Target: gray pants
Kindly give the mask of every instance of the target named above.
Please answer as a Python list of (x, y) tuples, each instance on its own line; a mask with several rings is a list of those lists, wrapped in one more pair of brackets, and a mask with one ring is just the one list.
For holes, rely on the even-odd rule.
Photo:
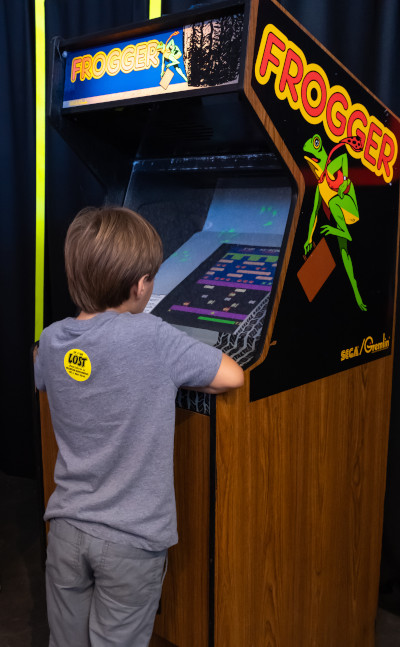
[(50, 647), (148, 647), (160, 598), (166, 559), (166, 551), (155, 553), (95, 538), (77, 529), (60, 518), (51, 521), (48, 539), (46, 570), (46, 584), (48, 619), (50, 628)]

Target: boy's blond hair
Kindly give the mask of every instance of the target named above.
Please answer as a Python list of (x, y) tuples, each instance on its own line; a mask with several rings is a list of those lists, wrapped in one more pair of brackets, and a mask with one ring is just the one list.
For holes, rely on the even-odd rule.
[(131, 287), (137, 284), (141, 277), (148, 275), (150, 281), (154, 278), (162, 262), (162, 244), (159, 236), (153, 226), (138, 214), (124, 207), (88, 207), (79, 212), (69, 227), (65, 243), (65, 264), (69, 290), (72, 299), (77, 306), (87, 313), (102, 312), (108, 308), (117, 307), (129, 298)]

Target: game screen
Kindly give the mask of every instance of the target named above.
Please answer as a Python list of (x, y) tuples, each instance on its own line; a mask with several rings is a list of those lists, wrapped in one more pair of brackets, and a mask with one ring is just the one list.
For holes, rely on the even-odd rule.
[(236, 244), (223, 244), (176, 287), (153, 309), (152, 313), (175, 325), (194, 328), (203, 328), (220, 332), (237, 333), (250, 314), (270, 294), (279, 255), (279, 248)]
[[(291, 205), (292, 190), (286, 178), (257, 176), (247, 177), (218, 178), (201, 229), (194, 233), (165, 259), (155, 279), (153, 294), (145, 311), (159, 316), (199, 340), (210, 345), (217, 345), (219, 333), (239, 334), (246, 328), (261, 310), (266, 313)], [(163, 221), (153, 219), (153, 224), (167, 236), (169, 232), (164, 229), (171, 221), (172, 235), (177, 222), (166, 212)], [(185, 209), (195, 211), (201, 200), (196, 192), (192, 205), (186, 196)], [(168, 194), (163, 194), (156, 199), (166, 205)], [(152, 215), (149, 207), (144, 216)], [(181, 210), (182, 225), (185, 211)], [(144, 211), (139, 204), (138, 212)], [(150, 208), (152, 202), (147, 199)], [(249, 320), (251, 312), (254, 316)]]

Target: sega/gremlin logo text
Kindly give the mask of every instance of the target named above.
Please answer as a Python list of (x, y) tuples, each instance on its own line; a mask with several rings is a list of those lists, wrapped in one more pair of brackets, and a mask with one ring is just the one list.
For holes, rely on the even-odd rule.
[(375, 343), (371, 335), (363, 339), (361, 346), (355, 346), (355, 347), (346, 349), (341, 351), (341, 361), (351, 359), (359, 356), (365, 353), (369, 354), (372, 353), (376, 353), (388, 349), (390, 345), (390, 337), (387, 339), (385, 333), (383, 333), (383, 337), (381, 341)]

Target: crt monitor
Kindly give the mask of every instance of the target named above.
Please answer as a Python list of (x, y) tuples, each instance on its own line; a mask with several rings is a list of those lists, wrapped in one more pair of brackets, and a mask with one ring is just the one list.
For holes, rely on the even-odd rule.
[(222, 336), (247, 336), (259, 338), (267, 316), (270, 299), (279, 268), (280, 253), (291, 208), (293, 191), (289, 181), (282, 173), (271, 174), (256, 167), (245, 172), (200, 169), (196, 172), (181, 170), (177, 173), (158, 172), (144, 173), (139, 164), (134, 166), (125, 205), (136, 210), (149, 220), (159, 232), (164, 243), (165, 259), (155, 279), (153, 295), (146, 309), (197, 338), (212, 345), (221, 346)]

